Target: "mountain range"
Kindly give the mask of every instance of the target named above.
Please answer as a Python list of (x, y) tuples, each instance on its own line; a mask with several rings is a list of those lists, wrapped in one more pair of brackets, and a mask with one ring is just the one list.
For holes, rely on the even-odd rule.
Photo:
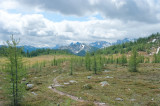
[(98, 41), (88, 44), (82, 43), (76, 42), (78, 43), (71, 43), (70, 45), (66, 46), (62, 46), (57, 49), (64, 50), (68, 50), (72, 52), (73, 54), (80, 55), (85, 55), (86, 52), (92, 52), (97, 50), (98, 49), (104, 48), (107, 47), (114, 45), (120, 44), (132, 41), (136, 41), (135, 40), (127, 38), (126, 38), (122, 40), (117, 40), (116, 42), (112, 43), (105, 41)]
[[(117, 42), (112, 43), (105, 41), (98, 41), (88, 44), (78, 42), (69, 44), (70, 45), (63, 46), (57, 45), (54, 47), (50, 49), (68, 50), (72, 53), (76, 55), (85, 55), (86, 52), (92, 52), (102, 48), (108, 47), (113, 45), (120, 44), (127, 42), (134, 41), (133, 39), (126, 38), (124, 39), (115, 41)], [(30, 52), (35, 51), (37, 49), (44, 49), (42, 48), (35, 47), (31, 46), (25, 45), (23, 47), (25, 52), (29, 51)]]

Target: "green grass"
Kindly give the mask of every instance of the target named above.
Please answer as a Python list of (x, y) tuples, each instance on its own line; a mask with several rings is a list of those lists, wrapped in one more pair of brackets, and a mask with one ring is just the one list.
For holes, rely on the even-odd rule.
[[(90, 101), (101, 101), (107, 103), (111, 105), (139, 105), (160, 104), (160, 82), (159, 84), (160, 78), (160, 69), (156, 69), (159, 67), (159, 64), (141, 64), (139, 70), (139, 72), (135, 73), (128, 72), (127, 68), (120, 66), (119, 65), (116, 69), (114, 65), (107, 65), (107, 69), (112, 71), (105, 73), (107, 72), (100, 72), (96, 75), (92, 74), (94, 72), (84, 71), (76, 70), (75, 74), (73, 76), (65, 75), (61, 78), (57, 80), (62, 84), (65, 82), (69, 82), (69, 80), (74, 80), (78, 82), (73, 84), (67, 85), (63, 87), (61, 87), (57, 88), (61, 91), (77, 96)], [(88, 90), (83, 89), (83, 84), (90, 84), (93, 88)], [(99, 83), (103, 81), (106, 81), (110, 84), (103, 87)], [(121, 98), (124, 100), (122, 101), (115, 101), (115, 98)], [(88, 78), (86, 77), (91, 75), (93, 77), (90, 79), (86, 79)], [(115, 78), (105, 78), (107, 76), (111, 76)], [(135, 99), (135, 102), (130, 100)]]
[[(75, 65), (73, 69), (73, 76), (69, 75), (70, 70), (70, 66), (68, 62), (62, 63), (62, 73), (60, 74), (57, 66), (51, 66), (48, 62), (45, 67), (43, 67), (41, 71), (35, 68), (29, 68), (28, 73), (27, 82), (34, 84), (33, 88), (27, 91), (22, 103), (22, 105), (27, 106), (57, 106), (58, 103), (61, 106), (93, 106), (93, 101), (104, 102), (112, 106), (133, 106), (137, 105), (144, 106), (148, 105), (149, 106), (158, 106), (160, 103), (160, 64), (153, 64), (149, 63), (141, 64), (138, 69), (140, 71), (135, 73), (133, 72), (128, 72), (128, 68), (123, 66), (111, 64), (107, 64), (103, 70), (109, 70), (109, 72), (99, 72), (96, 76), (92, 71), (88, 71), (83, 67)], [(62, 96), (54, 92), (47, 87), (53, 84), (53, 79), (60, 75), (62, 76), (56, 80), (61, 84), (65, 86), (61, 87), (56, 88), (61, 91), (78, 97), (90, 101), (87, 103), (80, 103), (73, 100), (65, 96)], [(3, 88), (0, 92), (0, 101), (7, 102), (8, 100), (4, 96), (4, 91)], [(6, 83), (4, 79), (3, 72), (1, 72), (0, 81), (0, 87)], [(105, 80), (110, 84), (103, 87), (99, 83)], [(78, 82), (67, 85), (64, 85), (64, 82), (69, 82), (70, 80), (74, 80)], [(82, 87), (86, 84), (92, 85), (92, 89), (85, 89)], [(124, 101), (116, 101), (115, 98), (122, 98)], [(92, 79), (87, 79), (87, 76), (92, 76)], [(106, 76), (110, 76), (114, 78), (105, 78)], [(30, 92), (34, 92), (38, 95), (34, 95)], [(130, 100), (135, 99), (135, 102)], [(32, 60), (32, 58), (29, 59)]]

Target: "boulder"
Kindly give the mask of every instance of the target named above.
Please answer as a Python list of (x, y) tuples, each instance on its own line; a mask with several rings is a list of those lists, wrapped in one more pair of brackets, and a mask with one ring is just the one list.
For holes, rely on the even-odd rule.
[(34, 95), (38, 95), (34, 92), (30, 92)]
[(112, 78), (114, 77), (107, 76), (104, 78)]
[(104, 72), (111, 72), (108, 70), (104, 70)]
[(66, 85), (71, 84), (67, 82), (65, 83), (63, 84)]
[(87, 76), (87, 79), (91, 79), (92, 76)]
[(55, 87), (60, 87), (65, 85), (56, 84), (52, 86)]
[(107, 106), (105, 104), (107, 103), (99, 103), (100, 106)]
[(27, 88), (29, 88), (29, 89), (33, 88), (34, 84), (27, 84)]
[(135, 99), (130, 99), (131, 102), (132, 100), (132, 102), (137, 100)]
[(53, 87), (49, 86), (47, 87), (50, 89)]
[(71, 83), (77, 83), (77, 81), (73, 80), (68, 81)]
[(102, 87), (106, 85), (108, 85), (110, 84), (106, 81), (104, 81), (100, 83)]
[(123, 99), (121, 98), (117, 98), (114, 100), (119, 101), (123, 101)]

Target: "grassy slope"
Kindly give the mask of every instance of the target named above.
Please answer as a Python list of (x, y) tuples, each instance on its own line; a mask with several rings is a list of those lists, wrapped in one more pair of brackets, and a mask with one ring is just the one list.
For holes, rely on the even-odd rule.
[[(160, 64), (141, 64), (141, 66), (138, 73), (131, 73), (127, 71), (127, 68), (120, 66), (115, 67), (115, 65), (107, 65), (106, 69), (111, 71), (106, 73), (104, 72), (97, 74), (99, 75), (94, 75), (90, 72), (85, 71), (83, 72), (78, 68), (77, 67), (76, 72), (73, 77), (72, 77), (68, 75), (63, 75), (65, 76), (58, 80), (62, 84), (69, 81), (70, 80), (75, 80), (79, 83), (75, 84), (71, 84), (64, 87), (59, 87), (58, 89), (62, 91), (67, 92), (70, 94), (72, 94), (82, 98), (85, 99), (92, 101), (100, 101), (105, 102), (111, 105), (143, 105), (160, 104), (160, 84), (159, 80), (160, 76)], [(86, 90), (82, 88), (84, 84), (90, 84), (93, 88), (89, 90)], [(100, 82), (103, 82), (101, 81), (106, 81), (110, 84), (103, 87), (101, 87)], [(117, 97), (123, 98), (124, 101), (115, 101), (115, 98), (119, 98)], [(92, 75), (92, 79), (87, 79), (87, 75)], [(109, 76), (115, 77), (114, 78), (108, 79), (104, 77)], [(133, 103), (131, 99), (136, 99)]]
[[(49, 62), (46, 67), (43, 67), (41, 71), (34, 68), (31, 68), (28, 72), (28, 76), (27, 80), (35, 85), (33, 89), (29, 90), (25, 96), (23, 103), (23, 105), (29, 106), (33, 106), (37, 105), (42, 106), (53, 106), (59, 104), (63, 106), (71, 106), (69, 105), (78, 106), (76, 105), (85, 106), (90, 104), (80, 103), (79, 103), (68, 98), (64, 96), (61, 96), (53, 92), (52, 90), (48, 89), (48, 86), (52, 84), (54, 78), (60, 75), (62, 75), (62, 77), (58, 79), (58, 82), (63, 85), (64, 82), (68, 82), (71, 80), (75, 80), (79, 83), (75, 83), (67, 85), (63, 87), (58, 87), (57, 89), (64, 92), (77, 96), (90, 101), (101, 101), (107, 103), (111, 105), (143, 105), (160, 104), (160, 68), (160, 64), (141, 64), (138, 73), (134, 73), (128, 72), (126, 67), (123, 67), (119, 65), (108, 64), (103, 70), (107, 69), (111, 72), (100, 72), (96, 75), (93, 74), (93, 72), (84, 70), (84, 67), (74, 66), (73, 75), (72, 77), (68, 74), (70, 69), (68, 61), (62, 64), (62, 73), (60, 74), (58, 67), (54, 66), (50, 66)], [(40, 56), (38, 57), (30, 58), (25, 60), (30, 61), (32, 62), (30, 63), (34, 63), (38, 61), (48, 60), (52, 60), (55, 56)], [(4, 91), (0, 90), (0, 101), (7, 101), (3, 96)], [(90, 84), (94, 88), (87, 90), (88, 89), (83, 89), (83, 85), (85, 85), (86, 84)], [(103, 82), (101, 81), (106, 81), (110, 84), (103, 87), (101, 87), (100, 82)], [(4, 84), (3, 82), (4, 80), (2, 74), (0, 77), (0, 87)], [(116, 101), (114, 100), (118, 97), (123, 99), (123, 101)], [(104, 77), (109, 76), (115, 77), (114, 78), (108, 79)], [(31, 92), (35, 92), (39, 95), (34, 96)], [(87, 79), (88, 78), (86, 77), (90, 75), (93, 77), (91, 79)], [(58, 58), (62, 58), (66, 56), (58, 56), (60, 57), (55, 57)], [(136, 99), (135, 101), (131, 101), (131, 99)], [(91, 102), (90, 105), (92, 105)]]

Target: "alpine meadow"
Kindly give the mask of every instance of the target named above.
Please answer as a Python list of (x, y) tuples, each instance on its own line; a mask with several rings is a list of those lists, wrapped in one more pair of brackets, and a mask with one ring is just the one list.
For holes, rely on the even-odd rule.
[(159, 106), (160, 104), (160, 10), (160, 0), (75, 0), (49, 0), (45, 1), (41, 0), (0, 0), (0, 106)]

